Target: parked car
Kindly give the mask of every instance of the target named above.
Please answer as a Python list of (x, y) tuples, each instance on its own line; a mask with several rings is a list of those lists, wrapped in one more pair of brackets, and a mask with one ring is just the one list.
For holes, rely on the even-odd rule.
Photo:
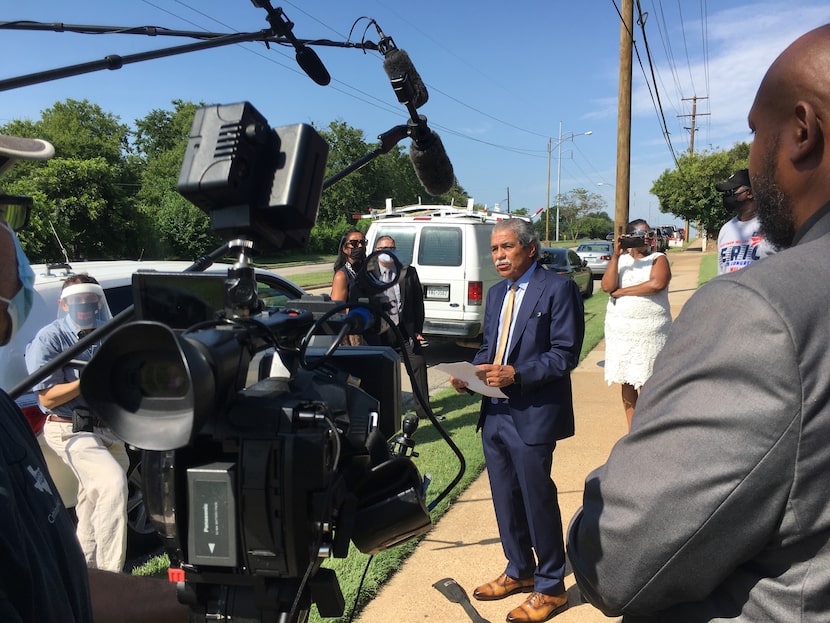
[(605, 274), (606, 269), (612, 258), (613, 250), (613, 242), (602, 240), (591, 240), (580, 243), (576, 249), (576, 252), (582, 259), (587, 261), (587, 265), (591, 270), (594, 277), (601, 277)]
[[(119, 261), (98, 261), (56, 265), (32, 264), (35, 276), (33, 305), (29, 316), (11, 342), (0, 350), (0, 387), (7, 391), (15, 387), (28, 376), (24, 358), (26, 346), (40, 329), (56, 319), (60, 292), (63, 281), (68, 274), (86, 272), (96, 278), (104, 289), (112, 314), (116, 315), (132, 303), (132, 274), (138, 271), (152, 270), (170, 272), (182, 272), (191, 262)], [(160, 543), (144, 506), (142, 493), (140, 452), (128, 447), (131, 463), (128, 473), (129, 488), (128, 509), (128, 554), (138, 555), (156, 548)], [(45, 416), (40, 410), (35, 394), (31, 392), (19, 396), (17, 402), (37, 436), (51, 475), (67, 508), (73, 508), (77, 499), (77, 481), (71, 471), (45, 442), (42, 433)], [(303, 289), (274, 273), (263, 269), (256, 269), (258, 296), (271, 306), (278, 306), (304, 295)], [(216, 263), (204, 272), (227, 273), (228, 264)]]
[(582, 259), (573, 249), (550, 247), (540, 247), (539, 263), (544, 268), (573, 279), (577, 284), (583, 297), (588, 299), (593, 293), (593, 275), (591, 270), (587, 265), (587, 261)]
[(665, 236), (661, 228), (656, 227), (652, 229), (652, 246), (654, 251), (664, 252), (668, 249), (669, 245), (669, 238)]

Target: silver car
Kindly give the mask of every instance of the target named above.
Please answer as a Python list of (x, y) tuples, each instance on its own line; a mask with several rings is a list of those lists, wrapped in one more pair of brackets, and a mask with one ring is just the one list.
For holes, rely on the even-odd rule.
[(587, 260), (587, 265), (591, 270), (594, 276), (601, 278), (604, 274), (613, 254), (613, 242), (601, 240), (592, 240), (581, 243), (576, 249), (576, 253), (584, 260)]

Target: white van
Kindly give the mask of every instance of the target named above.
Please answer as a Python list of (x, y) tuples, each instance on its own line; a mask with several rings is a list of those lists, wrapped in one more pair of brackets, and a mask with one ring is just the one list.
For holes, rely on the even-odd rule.
[(453, 339), (462, 343), (477, 340), (483, 331), (486, 294), (489, 288), (501, 279), (494, 267), (490, 254), (491, 234), (495, 222), (510, 218), (509, 214), (475, 210), (471, 198), (466, 209), (443, 205), (414, 205), (393, 209), (391, 200), (387, 199), (385, 211), (374, 211), (360, 217), (373, 219), (366, 235), (370, 252), (379, 236), (390, 235), (395, 239), (397, 256), (403, 264), (416, 266), (424, 291), (425, 314), (424, 335), (438, 339)]

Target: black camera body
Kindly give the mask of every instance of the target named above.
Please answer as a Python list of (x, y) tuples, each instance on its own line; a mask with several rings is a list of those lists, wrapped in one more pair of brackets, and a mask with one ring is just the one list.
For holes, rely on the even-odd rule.
[(620, 237), (620, 246), (625, 249), (641, 247), (646, 245), (645, 238), (642, 236), (635, 236), (628, 235)]
[[(349, 302), (349, 313), (334, 313), (346, 307), (329, 301), (320, 317), (297, 301), (282, 308), (262, 308), (247, 253), (252, 245), (234, 238), (234, 227), (246, 235), (261, 231), (267, 247), (302, 245), (314, 219), (322, 182), (319, 172), (320, 137), (311, 129), (292, 130), (279, 141), (249, 103), (224, 107), (212, 106), (197, 114), (180, 179), (181, 190), (212, 216), (218, 230), (241, 255), (224, 281), (210, 275), (134, 274), (133, 289), (137, 320), (114, 329), (81, 374), (81, 390), (90, 405), (123, 441), (143, 450), (144, 499), (171, 560), (171, 579), (177, 580), (180, 600), (191, 607), (191, 621), (304, 622), (313, 602), (324, 617), (341, 616), (345, 607), (336, 575), (320, 565), (329, 557), (347, 557), (350, 541), (363, 553), (374, 554), (424, 533), (431, 527), (423, 480), (409, 456), (395, 453), (379, 425), (383, 410), (378, 397), (357, 386), (344, 357), (332, 357), (339, 339), (328, 350), (308, 348), (312, 334), (325, 321), (344, 332), (370, 322), (364, 317), (349, 318), (368, 303)], [(400, 395), (399, 355), (390, 347), (375, 347), (371, 375), (389, 380), (378, 394)], [(284, 375), (250, 380), (257, 355), (269, 352), (282, 359)], [(388, 287), (378, 276), (361, 276), (361, 283), (379, 293)], [(222, 146), (229, 120), (232, 145)], [(237, 296), (240, 282), (254, 297)], [(369, 256), (363, 270), (378, 263)], [(243, 179), (253, 173), (266, 179)], [(285, 236), (278, 223), (288, 224)], [(400, 412), (390, 418), (400, 423)]]

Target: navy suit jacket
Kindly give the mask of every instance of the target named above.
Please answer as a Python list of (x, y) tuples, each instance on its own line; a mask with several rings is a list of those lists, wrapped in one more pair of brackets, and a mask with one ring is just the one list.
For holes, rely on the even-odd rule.
[[(502, 388), (508, 399), (509, 408), (521, 439), (528, 445), (547, 443), (572, 436), (574, 432), (574, 418), (570, 372), (578, 365), (584, 334), (584, 312), (582, 298), (574, 281), (536, 265), (516, 316), (512, 341), (506, 360), (520, 375), (520, 383)], [(498, 339), (498, 324), (503, 301), (508, 289), (508, 281), (504, 280), (488, 290), (482, 344), (473, 360), (473, 365), (492, 363)], [(478, 428), (483, 425), (487, 403), (492, 399), (484, 397)]]

